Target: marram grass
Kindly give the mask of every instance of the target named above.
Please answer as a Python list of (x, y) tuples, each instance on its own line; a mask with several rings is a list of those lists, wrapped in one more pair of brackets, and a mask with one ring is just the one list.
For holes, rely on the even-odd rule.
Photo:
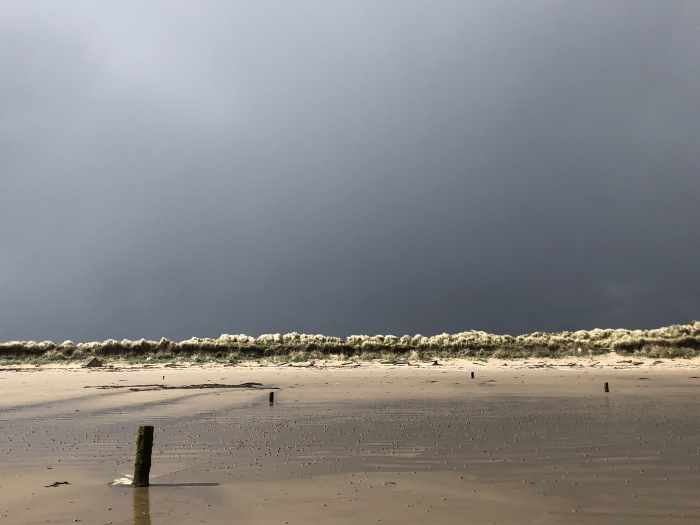
[(58, 344), (53, 342), (15, 341), (0, 343), (0, 362), (4, 364), (24, 363), (77, 362), (93, 356), (108, 360), (132, 362), (214, 362), (231, 363), (262, 360), (282, 363), (318, 359), (342, 360), (403, 359), (419, 360), (435, 358), (511, 359), (537, 357), (593, 356), (613, 352), (621, 354), (668, 358), (679, 357), (693, 357), (700, 354), (700, 320), (686, 325), (676, 325), (650, 330), (600, 329), (585, 331), (548, 333), (538, 332), (518, 336), (496, 335), (474, 330), (453, 334), (444, 333), (434, 336), (353, 335), (344, 340), (337, 337), (293, 333), (285, 334), (264, 334), (257, 338), (246, 335), (222, 335), (217, 339), (197, 338), (176, 342), (163, 338), (159, 341), (140, 340), (136, 341), (110, 339), (103, 342), (75, 343), (68, 341)]

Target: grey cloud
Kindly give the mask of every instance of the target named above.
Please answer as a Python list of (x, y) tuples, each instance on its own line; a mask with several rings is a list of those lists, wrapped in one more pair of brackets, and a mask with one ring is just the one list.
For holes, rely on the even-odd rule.
[(0, 34), (0, 339), (182, 339), (231, 333), (307, 332), (343, 336), (358, 333), (432, 334), (476, 329), (504, 333), (608, 327), (647, 328), (697, 319), (700, 284), (696, 271), (700, 148), (697, 4), (693, 2), (399, 2), (217, 2), (9, 3)]

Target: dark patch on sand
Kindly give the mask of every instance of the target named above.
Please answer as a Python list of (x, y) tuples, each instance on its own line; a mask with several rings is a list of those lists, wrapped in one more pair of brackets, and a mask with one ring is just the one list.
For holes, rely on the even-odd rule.
[(280, 387), (263, 387), (263, 383), (251, 382), (240, 384), (235, 385), (214, 383), (176, 386), (167, 386), (163, 384), (131, 385), (103, 385), (94, 387), (90, 386), (86, 386), (83, 388), (112, 389), (123, 389), (127, 388), (132, 391), (164, 390), (187, 389), (221, 389), (225, 388), (268, 389), (277, 389)]

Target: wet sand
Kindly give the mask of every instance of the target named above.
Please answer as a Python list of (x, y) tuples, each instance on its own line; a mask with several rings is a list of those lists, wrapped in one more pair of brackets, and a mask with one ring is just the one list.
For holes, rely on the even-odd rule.
[[(373, 365), (359, 366), (317, 362), (312, 366), (213, 366), (96, 368), (58, 367), (6, 367), (0, 370), (0, 458), (0, 524), (156, 524), (237, 523), (254, 524), (363, 523), (588, 523), (643, 524), (700, 520), (697, 492), (700, 487), (700, 360), (634, 360), (608, 355), (597, 364), (589, 359), (468, 362), (444, 362), (437, 366)], [(156, 426), (150, 488), (136, 490), (125, 484), (132, 473), (135, 433), (140, 423)], [(260, 382), (264, 389), (103, 389), (98, 386), (238, 384)], [(275, 388), (275, 405), (267, 403), (270, 389)]]

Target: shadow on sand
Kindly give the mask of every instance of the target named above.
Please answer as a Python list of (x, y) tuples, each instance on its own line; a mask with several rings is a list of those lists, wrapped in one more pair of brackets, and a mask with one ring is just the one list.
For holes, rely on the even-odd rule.
[(182, 483), (162, 484), (152, 483), (148, 486), (153, 487), (202, 487), (219, 486), (219, 483)]

